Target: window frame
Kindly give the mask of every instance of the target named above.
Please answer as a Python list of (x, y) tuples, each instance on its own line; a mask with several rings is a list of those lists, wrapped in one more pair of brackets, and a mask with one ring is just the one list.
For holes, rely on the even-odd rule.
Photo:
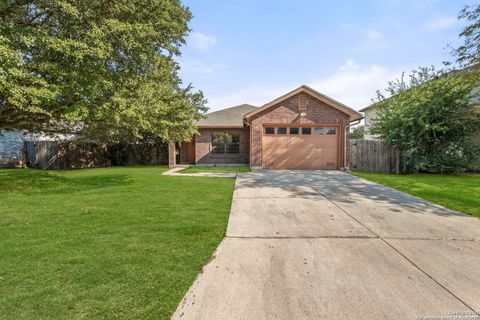
[[(300, 127), (289, 127), (289, 135), (300, 135)], [(292, 130), (296, 130), (296, 133), (292, 133)]]
[[(326, 135), (332, 136), (336, 136), (337, 134), (337, 128), (335, 127), (326, 127)], [(329, 133), (332, 132), (329, 130), (333, 130), (333, 133)]]
[[(271, 126), (263, 128), (265, 129), (264, 132), (265, 135), (275, 135), (276, 131), (275, 129), (276, 129), (275, 127)], [(267, 131), (268, 129), (272, 129), (273, 132), (272, 133), (268, 133)]]
[[(240, 155), (241, 134), (237, 132), (211, 132), (211, 153), (217, 155), (225, 155), (223, 156), (232, 155)], [(218, 143), (213, 142), (218, 139), (218, 137), (221, 137), (222, 142)], [(235, 151), (233, 152), (228, 150), (232, 150), (232, 146), (234, 146)], [(232, 142), (228, 142), (229, 139)], [(218, 148), (221, 151), (217, 151)]]
[[(312, 128), (310, 127), (301, 127), (301, 134), (304, 135), (312, 135)], [(306, 134), (304, 130), (306, 129), (310, 131), (307, 133)]]

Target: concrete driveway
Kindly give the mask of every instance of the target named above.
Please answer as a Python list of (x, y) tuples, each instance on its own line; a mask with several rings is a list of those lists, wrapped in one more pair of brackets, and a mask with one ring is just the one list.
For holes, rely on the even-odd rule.
[(238, 175), (226, 237), (178, 307), (172, 319), (253, 319), (348, 319), (357, 320), (396, 319), (479, 319), (480, 309), (480, 219), (460, 214), (389, 188), (341, 172), (329, 171), (260, 171)]

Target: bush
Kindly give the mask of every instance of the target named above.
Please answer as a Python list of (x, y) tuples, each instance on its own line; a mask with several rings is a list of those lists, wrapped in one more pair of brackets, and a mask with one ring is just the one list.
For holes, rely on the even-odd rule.
[(387, 91), (392, 96), (388, 98), (379, 93), (378, 102), (374, 105), (377, 109), (377, 116), (372, 125), (372, 132), (378, 135), (389, 144), (397, 147), (408, 156), (408, 163), (412, 168), (420, 171), (439, 172), (453, 172), (466, 170), (478, 159), (479, 151), (472, 141), (472, 135), (479, 128), (480, 118), (472, 101), (476, 100), (474, 96), (478, 94), (471, 77), (465, 71), (447, 72), (438, 72), (431, 68), (420, 68), (411, 75), (408, 83), (402, 78), (394, 82), (390, 82)]
[(363, 125), (361, 125), (356, 127), (355, 127), (350, 134), (350, 139), (363, 139), (364, 137), (364, 135), (365, 129)]

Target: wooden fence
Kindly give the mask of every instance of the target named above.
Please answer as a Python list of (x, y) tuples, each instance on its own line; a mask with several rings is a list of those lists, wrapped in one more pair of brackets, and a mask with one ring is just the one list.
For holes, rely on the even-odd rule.
[(168, 163), (168, 149), (166, 144), (145, 143), (127, 144), (115, 144), (109, 145), (105, 144), (85, 143), (64, 142), (52, 141), (25, 141), (25, 147), (26, 165), (31, 168), (42, 169), (69, 169), (101, 167), (124, 165), (160, 165)]
[(386, 145), (382, 140), (368, 140), (352, 139), (350, 142), (350, 168), (355, 170), (367, 172), (380, 173), (394, 173), (398, 174), (407, 172), (406, 162), (400, 151), (393, 147)]

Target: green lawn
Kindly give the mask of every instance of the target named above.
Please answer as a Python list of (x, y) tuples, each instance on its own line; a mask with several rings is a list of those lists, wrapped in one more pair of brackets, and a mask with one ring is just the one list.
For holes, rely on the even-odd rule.
[(182, 173), (235, 173), (250, 172), (250, 168), (247, 166), (193, 166), (195, 167), (190, 167), (179, 172)]
[(169, 319), (182, 297), (224, 236), (227, 223), (234, 183), (234, 179), (179, 177), (160, 176), (165, 167), (117, 167), (68, 171), (39, 171), (24, 169), (1, 169), (0, 175), (0, 319)]
[(401, 175), (354, 172), (352, 174), (405, 192), (425, 199), (443, 206), (447, 208), (468, 214), (473, 216), (480, 217), (480, 174), (469, 174), (457, 176), (450, 175), (428, 174), (415, 174)]

